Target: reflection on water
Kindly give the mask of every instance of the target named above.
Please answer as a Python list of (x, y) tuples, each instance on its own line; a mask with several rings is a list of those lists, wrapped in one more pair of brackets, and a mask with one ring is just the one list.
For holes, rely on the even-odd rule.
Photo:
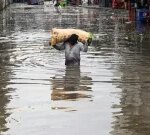
[[(10, 96), (8, 95), (9, 91), (9, 89), (7, 87), (7, 77), (9, 76), (5, 76), (4, 73), (5, 73), (7, 69), (2, 69), (5, 67), (1, 66), (3, 68), (1, 69), (0, 70), (0, 76), (4, 78), (1, 80), (0, 78), (0, 133), (8, 130), (5, 124), (7, 123), (6, 119), (9, 115), (9, 113), (7, 113), (7, 104), (8, 104), (10, 100)], [(0, 64), (2, 64), (1, 61)]]
[(9, 62), (10, 54), (6, 52), (10, 52), (7, 50), (9, 50), (9, 46), (5, 46), (7, 45), (3, 43), (0, 43), (0, 135), (2, 131), (3, 132), (4, 132), (8, 130), (7, 125), (6, 127), (7, 122), (6, 120), (9, 115), (10, 115), (8, 111), (6, 110), (8, 110), (7, 105), (10, 102), (11, 98), (10, 93), (13, 89), (8, 87), (8, 84), (10, 80), (11, 72), (11, 66)]
[[(120, 135), (120, 134), (124, 135), (128, 134), (129, 135), (149, 135), (150, 133), (150, 116), (149, 118), (150, 110), (150, 88), (149, 90), (150, 84), (149, 77), (146, 76), (146, 73), (149, 73), (150, 71), (149, 69), (145, 69), (142, 64), (139, 60), (139, 63), (137, 63), (131, 67), (130, 68), (129, 65), (131, 66), (131, 63), (128, 65), (121, 65), (120, 69), (122, 73), (121, 82), (125, 82), (117, 85), (117, 87), (121, 88), (122, 90), (120, 94), (120, 104), (114, 105), (113, 104), (113, 108), (120, 108), (120, 111), (114, 113), (114, 117), (115, 121), (113, 123), (113, 129), (114, 127), (113, 135)], [(137, 64), (139, 64), (138, 68)]]
[[(149, 118), (150, 110), (150, 88), (149, 90), (150, 84), (149, 77), (150, 69), (148, 68), (150, 65), (149, 59), (150, 59), (149, 32), (149, 26), (142, 24), (137, 24), (137, 22), (135, 23), (127, 24), (127, 28), (130, 28), (126, 31), (127, 37), (128, 35), (128, 44), (125, 45), (127, 46), (122, 46), (118, 44), (117, 45), (119, 48), (121, 54), (120, 59), (120, 64), (117, 65), (117, 69), (116, 74), (120, 73), (120, 79), (114, 80), (118, 82), (114, 84), (116, 85), (116, 87), (120, 89), (121, 92), (117, 93), (119, 97), (120, 102), (117, 104), (113, 104), (112, 107), (115, 111), (116, 110), (113, 114), (114, 121), (112, 123), (113, 130), (110, 134), (117, 135), (149, 135), (150, 133), (150, 116)], [(119, 43), (119, 40), (117, 40), (117, 43)], [(138, 35), (138, 34), (142, 34), (143, 35)], [(135, 37), (137, 38), (132, 38)]]
[(7, 127), (7, 123), (8, 123), (7, 119), (10, 115), (10, 113), (8, 111), (8, 105), (11, 99), (11, 94), (10, 94), (13, 90), (13, 88), (8, 87), (11, 76), (12, 73), (11, 68), (13, 65), (10, 60), (11, 54), (13, 52), (9, 51), (15, 47), (16, 46), (14, 46), (10, 44), (9, 45), (7, 44), (10, 40), (7, 38), (7, 34), (9, 34), (11, 30), (13, 30), (14, 29), (13, 24), (13, 20), (10, 12), (5, 10), (1, 11), (0, 12), (0, 134), (7, 131), (9, 128)]
[[(91, 91), (91, 86), (90, 88), (92, 78), (85, 76), (81, 76), (80, 69), (80, 67), (76, 66), (68, 66), (70, 67), (66, 67), (65, 74), (65, 76), (63, 77), (53, 77), (52, 82), (52, 87), (51, 100), (53, 101), (66, 100), (77, 101), (78, 99), (87, 98), (91, 100), (90, 98), (92, 98)], [(57, 108), (53, 106), (52, 108), (54, 109)]]

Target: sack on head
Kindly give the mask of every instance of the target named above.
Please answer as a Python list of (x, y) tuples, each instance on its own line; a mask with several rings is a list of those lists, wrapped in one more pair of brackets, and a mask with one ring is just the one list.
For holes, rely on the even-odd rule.
[(83, 31), (85, 30), (75, 29), (61, 29), (53, 28), (51, 32), (52, 37), (51, 35), (50, 45), (55, 45), (59, 43), (63, 42), (69, 38), (72, 34), (77, 34), (79, 37), (78, 41), (79, 39), (79, 41), (84, 43), (88, 41), (88, 39), (92, 39), (92, 34), (89, 32)]

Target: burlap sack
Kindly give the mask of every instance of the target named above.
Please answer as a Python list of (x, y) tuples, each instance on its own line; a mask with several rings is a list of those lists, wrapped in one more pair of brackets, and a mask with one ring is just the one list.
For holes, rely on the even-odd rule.
[(63, 42), (73, 34), (77, 34), (79, 37), (79, 41), (84, 43), (85, 42), (90, 38), (92, 38), (91, 33), (87, 32), (83, 30), (77, 29), (61, 29), (53, 28), (51, 32), (51, 36), (50, 45), (52, 45), (52, 46), (57, 44), (61, 42)]

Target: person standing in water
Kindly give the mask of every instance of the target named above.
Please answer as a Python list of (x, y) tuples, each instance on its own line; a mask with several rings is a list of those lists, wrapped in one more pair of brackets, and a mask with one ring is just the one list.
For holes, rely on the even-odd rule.
[(53, 47), (58, 50), (65, 50), (65, 65), (67, 66), (71, 66), (75, 65), (79, 66), (80, 64), (80, 53), (81, 51), (86, 52), (87, 52), (88, 48), (88, 46), (90, 43), (89, 39), (87, 42), (84, 43), (84, 44), (78, 41), (78, 35), (74, 34), (72, 34), (64, 43), (55, 45)]

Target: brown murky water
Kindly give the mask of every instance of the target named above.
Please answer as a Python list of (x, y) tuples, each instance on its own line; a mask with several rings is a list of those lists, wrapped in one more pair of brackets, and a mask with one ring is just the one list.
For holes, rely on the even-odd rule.
[[(98, 10), (92, 9), (69, 7), (61, 9), (61, 15), (52, 7), (46, 6), (31, 6), (20, 4), (13, 4), (1, 13), (0, 11), (0, 134), (5, 135), (69, 135), (146, 135), (150, 134), (150, 74), (150, 43), (149, 28), (150, 27), (128, 22), (127, 13), (122, 10), (102, 9)], [(64, 52), (59, 52), (48, 45), (50, 37), (50, 30), (54, 27), (66, 28), (70, 27), (83, 29), (94, 33), (95, 37), (92, 44), (89, 48), (88, 53), (82, 53), (81, 68), (66, 68), (64, 64)]]

